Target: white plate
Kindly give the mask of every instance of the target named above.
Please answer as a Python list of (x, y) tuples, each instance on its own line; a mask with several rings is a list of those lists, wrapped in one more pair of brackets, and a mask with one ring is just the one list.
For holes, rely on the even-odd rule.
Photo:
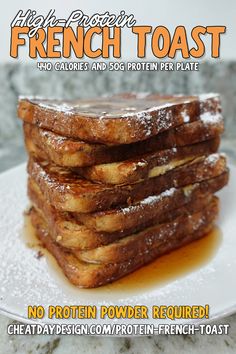
[[(0, 311), (13, 318), (28, 322), (27, 315), (27, 305), (41, 305), (46, 308), (50, 305), (109, 305), (133, 305), (138, 304), (150, 306), (155, 305), (210, 305), (210, 318), (217, 318), (236, 311), (236, 284), (235, 280), (236, 268), (236, 168), (231, 166), (231, 176), (229, 186), (219, 193), (221, 200), (221, 212), (218, 224), (223, 236), (222, 240), (215, 249), (210, 257), (196, 267), (166, 280), (154, 282), (144, 287), (146, 280), (141, 277), (136, 279), (137, 285), (129, 288), (122, 281), (119, 286), (110, 286), (92, 290), (78, 289), (70, 285), (54, 267), (47, 257), (36, 259), (37, 250), (28, 247), (22, 235), (23, 221), (23, 212), (28, 204), (26, 193), (26, 170), (25, 163), (0, 175), (0, 235), (1, 239), (0, 250)], [(63, 321), (50, 320), (50, 323)], [(64, 320), (64, 323), (71, 322), (71, 320)], [(149, 324), (153, 320), (149, 319)], [(152, 322), (157, 323), (157, 319)]]

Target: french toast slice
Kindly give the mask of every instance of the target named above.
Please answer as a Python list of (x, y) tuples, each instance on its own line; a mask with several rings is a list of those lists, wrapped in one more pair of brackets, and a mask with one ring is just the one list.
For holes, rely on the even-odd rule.
[(141, 155), (125, 161), (97, 165), (86, 167), (73, 169), (82, 176), (89, 180), (106, 184), (128, 184), (137, 182), (162, 175), (171, 170), (177, 167), (185, 164), (193, 160), (199, 156), (205, 156), (217, 152), (220, 142), (220, 138), (218, 137), (213, 139), (194, 144), (181, 147), (176, 147), (151, 153)]
[(115, 146), (100, 144), (90, 144), (86, 142), (65, 137), (47, 130), (41, 129), (36, 125), (24, 123), (23, 127), (26, 147), (28, 153), (37, 155), (36, 157), (46, 160), (51, 161), (60, 166), (71, 167), (78, 167), (91, 166), (104, 163), (108, 163), (120, 161), (136, 157), (142, 154), (175, 147), (188, 145), (211, 139), (221, 135), (224, 130), (224, 126), (223, 119), (210, 120), (208, 119), (201, 119), (194, 122), (182, 124), (182, 125), (168, 130), (144, 141), (134, 143), (126, 145), (119, 145)]
[(95, 183), (81, 178), (75, 173), (47, 162), (38, 160), (31, 156), (28, 163), (28, 172), (30, 176), (39, 187), (45, 198), (57, 209), (67, 211), (84, 213), (101, 210), (107, 210), (114, 206), (119, 205), (119, 206), (131, 204), (152, 195), (160, 193), (172, 187), (180, 187), (199, 182), (203, 180), (212, 178), (222, 173), (226, 170), (226, 159), (224, 155), (220, 154), (212, 154), (207, 157), (200, 157), (184, 165), (167, 172), (163, 175), (151, 178), (142, 182), (128, 185), (114, 185), (116, 186)]
[(206, 225), (215, 221), (219, 211), (219, 201), (217, 197), (213, 197), (210, 201), (208, 205), (204, 205), (204, 202), (196, 207), (202, 210), (195, 212), (193, 202), (192, 210), (185, 212), (181, 211), (179, 216), (168, 222), (157, 224), (142, 231), (136, 234), (125, 237), (108, 245), (96, 248), (92, 250), (80, 251), (74, 250), (73, 253), (81, 260), (91, 263), (121, 263), (129, 260), (140, 254), (144, 254), (154, 248), (160, 246), (162, 242), (171, 242), (172, 239), (176, 237), (178, 238), (190, 234), (196, 230), (202, 225)]
[(161, 218), (169, 211), (180, 207), (195, 200), (203, 199), (207, 197), (207, 195), (215, 193), (227, 185), (229, 177), (229, 173), (228, 170), (215, 177), (193, 184), (191, 184), (181, 188), (172, 188), (157, 195), (150, 196), (140, 201), (128, 206), (122, 207), (118, 207), (104, 211), (89, 213), (72, 213), (75, 219), (81, 222), (89, 228), (99, 232), (104, 232), (111, 233), (128, 229), (131, 229), (143, 224), (150, 225), (152, 221)]
[[(205, 184), (205, 191), (196, 186), (197, 191), (191, 195), (186, 186), (187, 194), (185, 197), (184, 191), (180, 194), (176, 193), (176, 197), (180, 200), (179, 206), (174, 194), (171, 203), (169, 197), (169, 204), (165, 206), (165, 200), (160, 198), (160, 202), (157, 206), (159, 213), (158, 213), (150, 219), (142, 217), (142, 210), (141, 210), (136, 223), (133, 220), (132, 228), (124, 224), (119, 226), (122, 230), (116, 231), (111, 233), (105, 232), (97, 232), (88, 228), (81, 223), (74, 217), (72, 213), (60, 212), (53, 207), (43, 198), (42, 194), (36, 185), (30, 180), (28, 182), (28, 194), (33, 206), (46, 222), (47, 223), (50, 234), (57, 243), (64, 247), (78, 250), (91, 249), (115, 242), (121, 238), (128, 236), (155, 224), (170, 220), (180, 215), (185, 215), (199, 210), (212, 199), (212, 195), (216, 190), (216, 180)], [(207, 184), (209, 189), (206, 189)], [(218, 188), (219, 186), (220, 180), (218, 183)]]
[(52, 100), (30, 97), (20, 97), (18, 107), (18, 116), (24, 121), (38, 126), (44, 129), (50, 130), (60, 135), (74, 138), (94, 143), (115, 144), (128, 144), (149, 138), (173, 127), (205, 117), (211, 120), (215, 120), (222, 119), (220, 99), (218, 94), (208, 94), (197, 96), (185, 96), (177, 95), (169, 96), (154, 94), (141, 95), (137, 94), (127, 95), (123, 94), (102, 98), (96, 98), (89, 100), (80, 100), (68, 101)]
[(101, 286), (112, 282), (134, 271), (164, 254), (202, 237), (212, 230), (214, 224), (212, 223), (200, 225), (197, 230), (192, 230), (192, 233), (178, 237), (172, 237), (170, 241), (163, 242), (157, 247), (152, 248), (149, 252), (137, 255), (133, 258), (125, 262), (121, 263), (94, 264), (81, 261), (76, 255), (55, 243), (50, 235), (46, 224), (41, 216), (32, 208), (30, 211), (30, 217), (37, 236), (43, 245), (55, 258), (65, 275), (71, 283), (81, 288), (92, 288)]
[[(72, 213), (57, 210), (46, 201), (38, 187), (30, 178), (28, 181), (28, 196), (33, 206), (46, 222), (48, 226), (50, 233), (54, 240), (56, 242), (62, 246), (67, 248), (86, 249), (92, 249), (113, 242), (122, 237), (129, 235), (131, 232), (130, 230), (113, 232), (112, 233), (102, 232), (97, 232), (92, 229), (87, 228), (86, 226), (74, 217)], [(141, 226), (138, 225), (132, 229), (132, 232), (138, 231)]]

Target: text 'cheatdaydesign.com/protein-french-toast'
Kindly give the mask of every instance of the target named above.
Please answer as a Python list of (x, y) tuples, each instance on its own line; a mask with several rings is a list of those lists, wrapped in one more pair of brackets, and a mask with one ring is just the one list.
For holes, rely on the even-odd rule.
[(84, 100), (65, 101), (28, 97), (19, 97), (18, 115), (23, 121), (23, 128), (26, 149), (29, 155), (28, 166), (28, 196), (31, 202), (29, 216), (38, 238), (43, 246), (53, 255), (71, 283), (79, 287), (92, 288), (104, 285), (125, 276), (161, 256), (206, 235), (213, 229), (219, 213), (219, 198), (214, 195), (228, 183), (229, 175), (226, 156), (219, 152), (220, 139), (224, 129), (220, 98), (218, 94), (203, 94), (196, 96), (124, 93), (107, 97)]

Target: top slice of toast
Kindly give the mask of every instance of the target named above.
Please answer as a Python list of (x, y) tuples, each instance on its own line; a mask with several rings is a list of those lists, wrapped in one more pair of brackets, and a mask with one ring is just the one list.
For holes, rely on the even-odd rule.
[(218, 94), (206, 94), (198, 96), (193, 96), (175, 95), (171, 96), (154, 94), (141, 95), (137, 94), (121, 94), (108, 97), (95, 98), (90, 100), (80, 100), (68, 101), (52, 100), (37, 98), (19, 98), (18, 115), (24, 121), (65, 136), (75, 138), (94, 143), (115, 144), (113, 145), (126, 144), (147, 139), (171, 128), (182, 124), (200, 119), (203, 115), (205, 119), (212, 120), (222, 119), (220, 100)]

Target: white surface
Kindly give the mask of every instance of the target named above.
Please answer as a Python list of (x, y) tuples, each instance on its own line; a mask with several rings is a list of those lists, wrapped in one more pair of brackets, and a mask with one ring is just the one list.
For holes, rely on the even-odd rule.
[[(210, 304), (210, 319), (216, 318), (236, 311), (236, 285), (235, 281), (236, 265), (235, 249), (236, 245), (235, 231), (236, 227), (236, 168), (231, 166), (231, 176), (229, 186), (220, 192), (221, 202), (221, 215), (218, 223), (223, 234), (223, 240), (215, 256), (205, 265), (191, 273), (165, 285), (147, 290), (136, 289), (133, 293), (122, 291), (112, 292), (107, 288), (96, 290), (87, 290), (77, 289), (63, 282), (50, 269), (44, 256), (39, 261), (35, 256), (35, 251), (27, 247), (22, 237), (23, 218), (22, 214), (28, 204), (26, 194), (26, 174), (25, 164), (19, 166), (0, 175), (0, 213), (1, 217), (0, 228), (1, 245), (0, 250), (1, 267), (0, 278), (0, 310), (10, 317), (26, 321), (27, 305), (42, 305), (46, 308), (50, 305), (93, 305), (109, 304), (124, 305), (131, 304), (154, 305)], [(62, 319), (57, 321), (61, 323)]]
[[(164, 1), (158, 0), (150, 0), (146, 2), (131, 0), (121, 0), (118, 2), (112, 2), (108, 0), (101, 0), (97, 2), (90, 0), (79, 2), (75, 0), (70, 0), (66, 2), (55, 0), (48, 1), (42, 0), (40, 2), (25, 0), (8, 2), (7, 6), (3, 6), (0, 14), (1, 24), (1, 61), (12, 61), (17, 62), (17, 60), (11, 58), (9, 54), (10, 38), (11, 33), (10, 28), (10, 24), (20, 9), (25, 10), (29, 9), (38, 11), (38, 15), (46, 15), (50, 9), (55, 9), (58, 18), (67, 18), (73, 10), (80, 9), (86, 14), (91, 15), (95, 13), (102, 13), (106, 11), (117, 14), (122, 10), (125, 10), (127, 14), (133, 13), (139, 26), (149, 25), (154, 27), (162, 25), (168, 28), (173, 36), (175, 26), (184, 25), (190, 38), (192, 28), (199, 25), (206, 26), (213, 26), (222, 25), (227, 27), (227, 33), (221, 36), (221, 59), (236, 59), (236, 42), (234, 37), (236, 29), (235, 15), (236, 11), (236, 4), (235, 0), (228, 0), (225, 3), (220, 0), (184, 0), (174, 1), (168, 0)], [(122, 38), (122, 59), (133, 59), (136, 55), (136, 37), (130, 30), (124, 28)], [(28, 48), (20, 48), (20, 61), (36, 62), (28, 57)], [(207, 36), (206, 42), (207, 54), (204, 58), (209, 60), (210, 56), (210, 36)], [(149, 47), (147, 58), (154, 58)], [(188, 45), (192, 45), (191, 38)]]

